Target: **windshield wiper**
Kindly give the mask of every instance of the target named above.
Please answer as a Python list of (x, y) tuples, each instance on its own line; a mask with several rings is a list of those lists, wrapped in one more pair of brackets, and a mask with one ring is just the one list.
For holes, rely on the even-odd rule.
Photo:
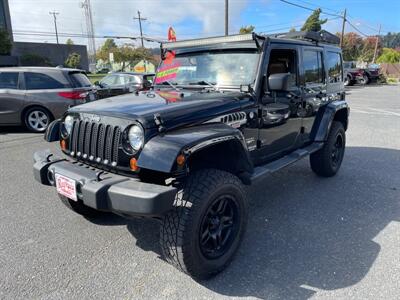
[(155, 85), (164, 85), (166, 84), (172, 87), (175, 91), (179, 91), (179, 89), (171, 82), (167, 80), (162, 82), (158, 84)]
[(196, 82), (190, 82), (189, 85), (206, 85), (210, 87), (214, 90), (217, 91), (221, 91), (216, 87), (216, 83), (213, 83), (203, 80)]

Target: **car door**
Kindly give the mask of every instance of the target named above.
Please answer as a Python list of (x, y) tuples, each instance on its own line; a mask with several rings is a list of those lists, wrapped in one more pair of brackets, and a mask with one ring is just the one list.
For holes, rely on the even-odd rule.
[(301, 93), (299, 85), (299, 53), (298, 49), (295, 45), (279, 44), (272, 44), (266, 54), (268, 58), (264, 67), (264, 72), (267, 81), (271, 74), (289, 73), (290, 77), (289, 84), (289, 91), (267, 91), (261, 100), (260, 107), (260, 116), (259, 141), (261, 161), (266, 161), (289, 152), (298, 146), (300, 140), (301, 124), (301, 116), (298, 115), (298, 110), (301, 105)]
[(326, 73), (325, 75), (323, 48), (317, 47), (303, 47), (302, 52), (302, 66), (301, 70), (302, 74), (301, 79), (302, 97), (303, 99), (302, 108), (299, 112), (303, 119), (302, 124), (304, 133), (303, 136), (303, 140), (306, 144), (310, 139), (316, 115), (320, 108), (328, 102), (327, 95)]
[(25, 99), (25, 93), (20, 88), (20, 78), (21, 74), (18, 72), (10, 72), (0, 72), (0, 124), (20, 124), (21, 122), (20, 112), (21, 112)]

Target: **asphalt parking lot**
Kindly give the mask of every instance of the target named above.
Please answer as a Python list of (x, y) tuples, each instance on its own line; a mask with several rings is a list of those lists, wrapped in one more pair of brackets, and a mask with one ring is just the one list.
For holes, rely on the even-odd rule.
[(400, 299), (400, 86), (355, 86), (348, 90), (348, 101), (351, 107), (350, 127), (347, 133), (347, 148), (342, 168), (336, 177), (328, 179), (317, 178), (310, 170), (308, 160), (304, 160), (267, 178), (264, 183), (247, 189), (251, 200), (249, 227), (244, 241), (231, 267), (210, 281), (196, 282), (161, 260), (158, 242), (158, 223), (151, 220), (127, 220), (114, 215), (88, 220), (66, 209), (59, 200), (53, 188), (41, 186), (32, 177), (32, 155), (35, 150), (47, 148), (55, 149), (58, 145), (45, 143), (41, 135), (27, 133), (17, 128), (0, 128), (0, 299), (110, 299), (177, 298), (181, 299), (245, 297), (267, 299)]

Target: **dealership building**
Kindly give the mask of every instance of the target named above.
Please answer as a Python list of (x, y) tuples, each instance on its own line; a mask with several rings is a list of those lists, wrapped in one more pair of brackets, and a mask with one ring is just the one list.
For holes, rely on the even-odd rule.
[(84, 45), (70, 45), (62, 44), (42, 43), (20, 42), (14, 42), (11, 18), (10, 13), (8, 0), (0, 0), (0, 29), (5, 29), (8, 33), (13, 45), (11, 51), (11, 55), (4, 56), (0, 55), (0, 67), (5, 66), (15, 66), (24, 65), (24, 57), (32, 57), (41, 58), (49, 64), (54, 66), (63, 65), (67, 57), (72, 53), (78, 53), (81, 57), (81, 68), (88, 71), (88, 60), (87, 47)]

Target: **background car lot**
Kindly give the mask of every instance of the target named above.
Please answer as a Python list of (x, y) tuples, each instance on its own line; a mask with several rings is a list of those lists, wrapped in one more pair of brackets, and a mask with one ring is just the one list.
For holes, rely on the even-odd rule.
[(0, 298), (111, 298), (189, 298), (254, 297), (265, 299), (305, 299), (312, 296), (316, 298), (395, 299), (400, 297), (400, 251), (400, 117), (399, 86), (350, 87), (347, 99), (352, 109), (345, 158), (338, 176), (328, 179), (318, 178), (309, 170), (307, 159), (271, 176), (262, 184), (249, 188), (248, 192), (251, 199), (249, 226), (245, 239), (233, 264), (224, 272), (210, 281), (197, 283), (159, 259), (158, 226), (154, 221), (126, 220), (116, 216), (108, 215), (89, 221), (65, 209), (53, 191), (36, 183), (32, 175), (32, 155), (35, 150), (48, 147), (57, 148), (57, 143), (50, 145), (44, 142), (41, 135), (29, 134), (15, 128), (0, 128), (1, 195), (0, 208)]

